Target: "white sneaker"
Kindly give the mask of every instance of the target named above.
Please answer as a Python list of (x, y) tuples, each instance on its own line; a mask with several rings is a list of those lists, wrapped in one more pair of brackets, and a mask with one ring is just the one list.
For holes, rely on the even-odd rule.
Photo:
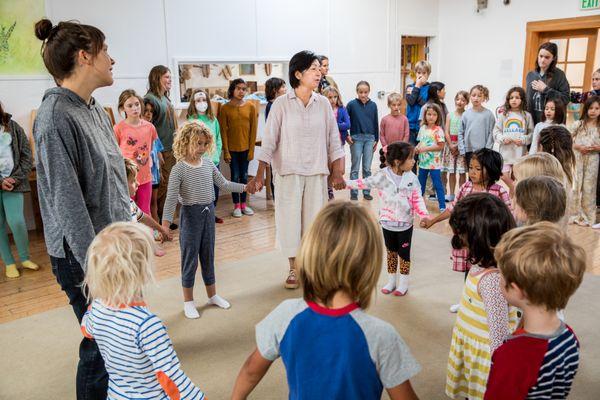
[(236, 218), (241, 218), (242, 216), (242, 210), (239, 208), (235, 208), (233, 212), (232, 211), (232, 216)]
[(248, 206), (246, 206), (246, 207), (242, 209), (242, 213), (245, 215), (249, 216), (254, 215), (254, 213), (253, 209)]
[(198, 312), (194, 301), (187, 301), (189, 302), (184, 302), (184, 313), (187, 319), (196, 319), (200, 318), (200, 314)]
[(449, 309), (451, 313), (457, 313), (460, 307), (460, 304), (453, 304), (455, 305), (451, 305)]
[(409, 275), (402, 274), (398, 273), (396, 279), (396, 288), (394, 292), (393, 293), (394, 296), (403, 296), (407, 293), (409, 285)]
[(223, 298), (216, 294), (214, 296), (209, 299), (207, 303), (210, 305), (214, 305), (221, 308), (225, 309), (229, 309), (231, 307), (230, 303)]
[(600, 223), (595, 223), (597, 224), (592, 225), (592, 229), (600, 229)]

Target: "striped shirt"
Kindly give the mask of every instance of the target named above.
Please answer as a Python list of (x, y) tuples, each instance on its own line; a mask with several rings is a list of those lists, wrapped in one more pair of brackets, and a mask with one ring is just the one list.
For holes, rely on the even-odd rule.
[(570, 327), (562, 323), (554, 334), (548, 336), (531, 334), (521, 329), (516, 331), (493, 355), (490, 375), (485, 396), (485, 400), (500, 399), (564, 399), (568, 397), (573, 380), (579, 365), (579, 341)]
[(82, 320), (81, 328), (83, 335), (96, 341), (109, 375), (109, 382), (107, 399), (123, 400), (128, 399), (191, 399), (200, 400), (205, 399), (204, 393), (198, 389), (180, 368), (180, 363), (164, 326), (159, 318), (148, 310), (143, 302), (119, 307), (108, 307), (98, 300), (94, 300)]
[(214, 185), (223, 190), (241, 193), (245, 191), (245, 185), (228, 181), (223, 176), (212, 162), (206, 162), (206, 159), (200, 159), (203, 161), (199, 165), (193, 166), (183, 161), (177, 162), (173, 167), (170, 174), (166, 198), (163, 211), (163, 219), (172, 223), (178, 200), (183, 205), (192, 205), (199, 204), (204, 205), (213, 203), (215, 199)]

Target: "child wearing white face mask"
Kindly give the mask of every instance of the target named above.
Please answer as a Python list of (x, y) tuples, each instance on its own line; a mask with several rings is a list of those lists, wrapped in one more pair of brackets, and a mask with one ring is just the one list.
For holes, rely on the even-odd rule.
[[(220, 130), (220, 126), (218, 120), (213, 113), (208, 94), (204, 89), (197, 89), (191, 95), (186, 117), (188, 121), (198, 121), (206, 125), (212, 134), (214, 139), (215, 147), (215, 151), (210, 154), (206, 154), (206, 157), (210, 159), (215, 165), (219, 169), (220, 160), (222, 152), (222, 142)], [(219, 188), (215, 185), (215, 197), (214, 206), (216, 207), (219, 195)], [(223, 223), (223, 219), (215, 216), (215, 223)]]

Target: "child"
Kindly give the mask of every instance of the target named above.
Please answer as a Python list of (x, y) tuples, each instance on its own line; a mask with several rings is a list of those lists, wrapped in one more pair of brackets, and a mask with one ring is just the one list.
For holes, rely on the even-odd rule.
[(560, 162), (551, 154), (544, 152), (539, 152), (539, 153), (527, 155), (516, 162), (513, 167), (513, 176), (515, 183), (528, 178), (541, 175), (553, 177), (562, 183), (568, 195), (568, 181)]
[[(502, 169), (502, 158), (499, 153), (490, 149), (481, 149), (473, 154), (469, 166), (469, 179), (465, 184), (461, 186), (454, 202), (442, 213), (432, 219), (426, 218), (422, 218), (420, 226), (428, 229), (433, 225), (450, 217), (454, 207), (460, 200), (474, 193), (486, 192), (499, 198), (511, 209), (511, 202), (509, 194), (502, 186), (497, 183), (500, 178)], [(469, 258), (468, 250), (460, 248), (452, 250), (452, 270), (465, 273), (465, 278), (471, 266)], [(455, 313), (458, 311), (459, 305), (455, 304), (450, 307), (450, 312)]]
[[(232, 182), (246, 184), (248, 180), (248, 171), (249, 161), (253, 160), (256, 140), (258, 121), (258, 114), (254, 105), (250, 102), (243, 100), (247, 90), (247, 84), (242, 78), (231, 80), (228, 90), (228, 96), (229, 102), (221, 106), (218, 117), (221, 130), (223, 145), (223, 154), (225, 162), (230, 164)], [(250, 216), (254, 215), (254, 211), (246, 203), (247, 193), (239, 194), (235, 192), (231, 194), (234, 205), (232, 216), (240, 219), (244, 215)]]
[[(573, 204), (575, 213), (570, 217), (570, 222), (583, 226), (594, 226), (596, 218), (596, 191), (598, 176), (600, 144), (600, 96), (592, 96), (585, 101), (582, 111), (582, 119), (574, 123), (570, 130), (573, 137), (573, 148), (575, 151), (575, 162), (576, 172), (574, 188), (574, 195)], [(600, 228), (600, 224), (596, 227)]]
[(392, 400), (417, 399), (409, 380), (419, 372), (420, 367), (402, 339), (391, 325), (364, 312), (369, 305), (381, 271), (382, 253), (381, 235), (375, 219), (369, 211), (358, 204), (337, 201), (330, 203), (321, 210), (303, 240), (297, 261), (304, 299), (287, 299), (256, 326), (257, 347), (242, 367), (233, 390), (232, 400), (245, 399), (259, 382), (275, 360), (281, 356), (285, 367), (291, 399), (380, 399), (384, 387)]
[(265, 83), (265, 95), (267, 103), (265, 110), (265, 120), (267, 120), (272, 105), (274, 100), (278, 97), (287, 93), (286, 83), (282, 78), (273, 77), (268, 79)]
[(343, 104), (341, 96), (338, 90), (333, 86), (329, 86), (324, 89), (322, 94), (327, 97), (332, 107), (337, 123), (340, 134), (341, 143), (343, 147), (344, 146), (351, 124), (350, 118), (346, 109)]
[(471, 157), (474, 152), (484, 148), (492, 149), (493, 145), (493, 131), (495, 124), (495, 118), (493, 113), (482, 105), (489, 99), (489, 90), (485, 87), (481, 85), (474, 85), (469, 92), (469, 97), (472, 107), (464, 112), (461, 119), (461, 125), (458, 136), (459, 150), (460, 154), (465, 156), (465, 162), (469, 166)]
[(154, 265), (152, 237), (149, 230), (139, 224), (120, 222), (105, 227), (94, 239), (89, 248), (87, 258), (87, 271), (84, 282), (91, 303), (81, 322), (81, 330), (84, 336), (96, 341), (109, 376), (108, 390), (110, 398), (130, 398), (136, 394), (143, 394), (144, 399), (205, 399), (204, 393), (198, 389), (180, 368), (180, 363), (164, 325), (158, 317), (149, 311), (144, 300), (146, 286), (154, 281), (153, 269)]
[[(212, 134), (215, 145), (215, 150), (210, 154), (205, 154), (215, 165), (218, 171), (222, 152), (222, 142), (219, 123), (213, 112), (209, 99), (208, 93), (202, 89), (198, 89), (193, 91), (189, 104), (186, 117), (188, 121), (198, 121), (206, 125), (209, 130)], [(216, 209), (219, 195), (219, 189), (216, 185), (214, 187), (215, 197), (214, 205)], [(223, 220), (215, 215), (215, 223), (223, 223)]]
[(409, 85), (406, 89), (406, 96), (407, 108), (406, 113), (410, 128), (410, 143), (416, 146), (417, 142), (417, 135), (420, 129), (420, 121), (419, 117), (421, 112), (421, 107), (427, 102), (428, 98), (429, 83), (427, 81), (431, 73), (431, 64), (423, 59), (415, 64), (414, 72), (415, 74), (415, 83)]
[(512, 169), (513, 164), (526, 153), (526, 146), (530, 143), (533, 130), (533, 120), (531, 115), (526, 109), (526, 94), (523, 88), (516, 86), (510, 89), (507, 93), (503, 110), (499, 115), (493, 131), (493, 137), (495, 142), (499, 147), (499, 151), (503, 158), (502, 180), (507, 186), (511, 195), (514, 189), (514, 183), (511, 177)]
[(152, 151), (153, 142), (158, 138), (157, 131), (153, 125), (145, 120), (141, 119), (143, 100), (133, 89), (127, 89), (121, 93), (119, 97), (118, 110), (125, 113), (126, 118), (114, 126), (115, 133), (118, 145), (121, 149), (124, 158), (132, 159), (138, 164), (139, 172), (137, 176), (139, 187), (135, 195), (134, 200), (143, 212), (147, 214), (151, 213), (152, 182), (151, 161), (150, 155)]
[(442, 118), (441, 119), (442, 111), (438, 105), (430, 103), (424, 106), (424, 117), (422, 125), (417, 138), (418, 145), (415, 150), (419, 158), (419, 180), (421, 187), (422, 194), (424, 194), (427, 178), (430, 174), (435, 188), (440, 212), (444, 212), (446, 208), (444, 190), (440, 175), (441, 165), (441, 156), (445, 141), (443, 130), (441, 126)]
[(23, 211), (24, 203), (24, 193), (30, 191), (29, 176), (32, 166), (32, 156), (28, 139), (22, 127), (12, 119), (10, 114), (5, 113), (0, 103), (0, 180), (1, 184), (0, 193), (0, 255), (6, 267), (5, 274), (7, 278), (18, 278), (20, 274), (11, 250), (9, 237), (6, 228), (6, 224), (10, 227), (18, 252), (22, 267), (31, 270), (38, 270), (39, 266), (30, 260), (28, 233)]
[(383, 147), (398, 141), (409, 142), (410, 136), (410, 129), (407, 117), (400, 112), (402, 104), (402, 96), (398, 93), (392, 93), (388, 96), (387, 103), (391, 113), (383, 117), (380, 123), (380, 140)]
[(466, 106), (469, 102), (469, 94), (465, 91), (458, 91), (454, 98), (455, 106), (455, 111), (447, 114), (445, 129), (444, 131), (446, 142), (442, 159), (442, 176), (447, 176), (450, 194), (445, 197), (446, 201), (452, 202), (455, 198), (455, 192), (458, 174), (458, 179), (459, 187), (465, 184), (467, 168), (465, 162), (465, 157), (459, 153), (458, 144), (458, 136), (461, 124), (461, 119)]
[(506, 399), (567, 399), (579, 365), (579, 342), (572, 329), (558, 318), (557, 310), (565, 308), (569, 299), (581, 284), (586, 267), (586, 256), (584, 250), (570, 239), (566, 231), (549, 222), (541, 222), (533, 225), (513, 230), (504, 235), (494, 252), (500, 270), (502, 291), (509, 304), (520, 308), (523, 314), (520, 326), (494, 353), (485, 396), (485, 400)]
[(546, 221), (559, 224), (562, 224), (566, 212), (567, 200), (567, 196), (566, 191), (562, 182), (550, 176), (545, 176), (535, 176), (519, 181), (515, 190), (515, 196), (514, 215), (517, 223), (530, 225), (542, 221)]
[[(133, 222), (139, 222), (153, 229), (155, 233), (154, 237), (160, 241), (168, 241), (172, 240), (172, 236), (169, 230), (165, 229), (159, 224), (149, 215), (140, 209), (133, 199), (139, 186), (137, 175), (138, 175), (139, 167), (135, 161), (125, 158), (124, 160), (130, 198), (131, 220)], [(157, 247), (155, 253), (158, 256), (162, 256), (165, 254), (164, 250)]]
[(510, 210), (501, 199), (488, 193), (477, 193), (468, 196), (458, 202), (450, 218), (450, 225), (453, 231), (452, 248), (468, 248), (469, 261), (473, 264), (466, 279), (461, 301), (453, 332), (447, 370), (446, 395), (453, 399), (466, 397), (470, 400), (483, 400), (491, 361), (491, 356), (509, 335), (516, 325), (516, 309), (510, 309), (502, 294), (499, 271), (496, 267), (493, 250), (503, 235), (516, 226)]
[[(429, 84), (428, 95), (428, 99), (426, 105), (432, 103), (438, 105), (442, 111), (442, 128), (446, 127), (446, 117), (448, 113), (448, 110), (444, 102), (446, 92), (445, 89), (445, 84), (441, 82), (435, 81)], [(421, 124), (424, 117), (424, 108), (422, 107), (420, 111), (419, 120)]]
[[(411, 171), (414, 164), (414, 147), (406, 142), (395, 142), (380, 151), (382, 164), (381, 169), (375, 175), (364, 180), (360, 179), (346, 182), (348, 188), (362, 189), (366, 187), (378, 189), (382, 204), (379, 212), (379, 216), (387, 252), (388, 283), (380, 290), (385, 294), (392, 293), (396, 296), (404, 296), (408, 291), (410, 267), (410, 258), (414, 213), (423, 218), (428, 215), (422, 196), (417, 176)], [(398, 257), (400, 257), (400, 266), (398, 275)]]
[[(351, 170), (350, 179), (355, 180), (359, 178), (359, 171), (362, 161), (362, 178), (365, 179), (371, 175), (371, 166), (373, 154), (376, 148), (379, 136), (378, 110), (376, 104), (369, 99), (370, 87), (369, 83), (365, 81), (359, 81), (356, 87), (358, 97), (348, 103), (347, 108), (351, 123), (350, 133), (345, 140), (350, 144), (351, 156)], [(363, 192), (364, 200), (372, 200), (373, 198), (367, 188)], [(358, 191), (352, 189), (351, 194), (351, 200), (358, 200)]]
[[(160, 167), (163, 162), (163, 157), (162, 152), (164, 148), (158, 136), (152, 146), (151, 158), (152, 164), (151, 168), (152, 178), (151, 212), (151, 216), (155, 221), (159, 221), (158, 212), (158, 190), (161, 178)], [(151, 123), (153, 118), (154, 111), (152, 103), (148, 100), (144, 99), (144, 111), (142, 118), (146, 121)], [(155, 239), (157, 236), (157, 231), (155, 231)]]
[(528, 154), (534, 154), (538, 152), (539, 148), (540, 132), (547, 127), (553, 125), (559, 125), (564, 126), (566, 119), (566, 108), (560, 99), (550, 99), (547, 100), (541, 122), (535, 125), (532, 137), (531, 146)]
[(247, 189), (245, 185), (227, 181), (212, 162), (204, 157), (206, 153), (211, 154), (214, 150), (214, 142), (213, 135), (205, 125), (194, 122), (189, 122), (177, 131), (173, 147), (177, 162), (171, 172), (163, 215), (163, 227), (167, 230), (172, 222), (177, 202), (181, 203), (180, 224), (180, 243), (182, 263), (182, 282), (184, 301), (184, 313), (187, 318), (194, 319), (200, 317), (194, 302), (193, 289), (199, 256), (202, 274), (210, 304), (227, 310), (231, 305), (216, 293), (214, 266), (215, 225), (214, 206), (215, 195), (214, 184), (221, 189), (241, 193)]
[(545, 128), (540, 132), (540, 141), (539, 146), (541, 151), (552, 155), (558, 160), (561, 165), (567, 179), (568, 185), (568, 190), (571, 190), (574, 182), (575, 166), (576, 159), (573, 149), (573, 139), (568, 129), (560, 125), (552, 125)]

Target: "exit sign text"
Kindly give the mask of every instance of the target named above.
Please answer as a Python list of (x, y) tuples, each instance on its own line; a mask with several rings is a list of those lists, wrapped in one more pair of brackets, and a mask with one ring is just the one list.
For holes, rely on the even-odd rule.
[(596, 9), (600, 8), (600, 0), (580, 0), (580, 9), (583, 10), (589, 10)]

